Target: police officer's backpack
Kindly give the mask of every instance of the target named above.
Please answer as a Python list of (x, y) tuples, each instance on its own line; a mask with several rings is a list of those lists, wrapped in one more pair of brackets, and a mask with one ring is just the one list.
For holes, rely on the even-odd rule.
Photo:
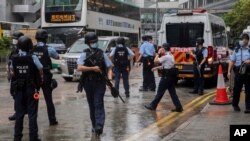
[(49, 70), (52, 69), (52, 62), (49, 55), (47, 46), (41, 47), (35, 46), (33, 50), (33, 54), (37, 56), (39, 59), (39, 60), (43, 66), (44, 71), (45, 70)]
[(128, 53), (128, 49), (124, 46), (122, 47), (116, 47), (115, 53), (114, 56), (114, 63), (115, 67), (121, 70), (123, 70), (127, 69), (128, 65), (129, 67)]

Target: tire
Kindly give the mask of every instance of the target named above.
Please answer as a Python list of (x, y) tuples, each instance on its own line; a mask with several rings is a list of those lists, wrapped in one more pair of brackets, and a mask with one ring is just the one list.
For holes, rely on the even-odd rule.
[(74, 79), (72, 77), (63, 77), (66, 82), (70, 82)]

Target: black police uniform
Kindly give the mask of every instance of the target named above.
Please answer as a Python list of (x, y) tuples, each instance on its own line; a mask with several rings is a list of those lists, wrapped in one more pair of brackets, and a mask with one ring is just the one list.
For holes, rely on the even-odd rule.
[[(33, 61), (33, 59), (31, 55), (21, 56), (23, 55), (19, 55), (14, 57), (12, 63), (15, 81), (15, 88), (16, 94), (15, 98), (16, 112), (16, 119), (15, 128), (14, 141), (21, 141), (22, 139), (23, 121), (25, 113), (27, 113), (29, 118), (29, 129), (30, 141), (39, 141), (38, 136), (37, 114), (38, 112), (38, 99), (35, 99), (34, 96), (35, 90), (38, 85), (38, 71)], [(32, 42), (30, 38), (22, 36), (19, 40), (20, 44), (21, 44), (29, 40), (32, 48)]]
[[(83, 72), (81, 79), (82, 83), (83, 81), (83, 86), (86, 93), (89, 106), (90, 110), (90, 117), (92, 122), (92, 126), (97, 133), (98, 134), (102, 134), (102, 132), (104, 125), (105, 119), (104, 100), (103, 102), (105, 92), (106, 90), (106, 82), (103, 78), (100, 73), (90, 71), (88, 72)], [(104, 61), (104, 57), (103, 52), (101, 49), (96, 49), (94, 50), (98, 52), (90, 59), (85, 61), (84, 66), (90, 67), (97, 66), (105, 73), (106, 71), (106, 65)], [(86, 54), (86, 58), (87, 58), (92, 54), (89, 48), (84, 51)], [(89, 61), (91, 60), (92, 62)]]
[[(17, 46), (16, 44), (12, 44), (10, 56), (9, 54), (8, 69), (9, 71), (10, 69), (11, 61), (13, 60), (14, 56), (16, 56), (17, 55), (19, 51)], [(15, 82), (14, 77), (11, 77), (9, 72), (8, 72), (9, 74), (8, 78), (10, 81), (10, 93), (14, 100), (15, 100), (15, 95), (16, 93), (13, 86), (13, 82)], [(20, 37), (24, 35), (24, 34), (18, 31), (15, 31), (12, 36), (14, 37), (12, 38), (18, 40)], [(9, 120), (15, 120), (15, 112), (13, 115), (9, 117)], [(16, 112), (16, 107), (14, 104), (14, 109)]]
[(206, 62), (202, 64), (199, 70), (198, 70), (197, 66), (201, 63), (204, 58), (203, 55), (203, 51), (207, 48), (205, 47), (200, 48), (202, 49), (197, 49), (195, 52), (196, 57), (197, 61), (197, 63), (195, 60), (194, 65), (194, 92), (201, 94), (203, 94), (204, 84), (204, 76), (203, 76), (206, 63)]
[(48, 50), (48, 49), (45, 43), (48, 36), (46, 30), (40, 29), (42, 30), (38, 30), (36, 34), (36, 38), (39, 42), (40, 40), (44, 43), (43, 46), (36, 45), (33, 50), (33, 54), (37, 56), (42, 64), (43, 66), (44, 78), (44, 82), (42, 86), (41, 87), (43, 91), (43, 92), (47, 107), (48, 116), (50, 124), (51, 125), (57, 125), (58, 123), (55, 114), (56, 114), (55, 109), (54, 103), (53, 102), (52, 91), (51, 84), (53, 75), (50, 71), (50, 70), (52, 67), (52, 62), (49, 55)]
[(52, 69), (52, 64), (51, 60), (49, 56), (47, 47), (42, 47), (36, 46), (33, 51), (33, 54), (37, 56), (38, 56), (39, 59), (43, 66), (44, 78), (44, 82), (42, 86), (41, 87), (43, 91), (44, 97), (46, 102), (48, 115), (49, 121), (51, 125), (56, 124), (57, 124), (57, 122), (55, 114), (55, 107), (53, 102), (52, 91), (51, 84), (53, 75), (50, 71), (51, 67)]
[[(128, 97), (130, 96), (129, 87), (129, 67), (130, 63), (128, 57), (129, 55), (127, 47), (125, 45), (125, 40), (123, 39), (118, 38), (117, 41), (118, 44), (123, 45), (121, 46), (122, 47), (118, 46), (115, 48), (114, 59), (114, 63), (115, 81), (115, 87), (118, 91), (119, 89), (119, 84), (121, 75), (122, 75), (123, 81), (126, 97)], [(120, 43), (121, 42), (123, 43)]]

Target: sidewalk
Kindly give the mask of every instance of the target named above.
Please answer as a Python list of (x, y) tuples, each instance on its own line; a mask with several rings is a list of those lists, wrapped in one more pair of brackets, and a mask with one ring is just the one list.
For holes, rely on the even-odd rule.
[(208, 103), (207, 105), (202, 111), (202, 112), (197, 115), (193, 117), (189, 120), (176, 129), (177, 130), (173, 133), (172, 133), (163, 139), (163, 141), (217, 141), (229, 141), (230, 133), (230, 125), (235, 124), (250, 124), (250, 115), (248, 114), (244, 114), (245, 107), (244, 102), (244, 94), (242, 94), (241, 103), (240, 101), (241, 112), (238, 113), (233, 111), (232, 107), (231, 105), (221, 106), (209, 105)]

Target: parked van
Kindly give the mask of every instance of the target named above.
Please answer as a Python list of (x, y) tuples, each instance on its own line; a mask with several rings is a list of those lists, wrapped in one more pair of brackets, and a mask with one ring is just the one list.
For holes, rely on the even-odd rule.
[[(64, 55), (62, 58), (61, 68), (62, 72), (62, 76), (65, 80), (66, 81), (72, 81), (73, 79), (74, 78), (79, 79), (81, 74), (81, 72), (77, 71), (77, 61), (80, 57), (80, 55), (83, 51), (84, 50), (88, 48), (88, 47), (85, 43), (84, 38), (80, 38), (82, 39), (78, 39), (68, 50)], [(108, 54), (111, 53), (112, 47), (113, 49), (116, 45), (116, 41), (118, 37), (119, 36), (104, 36), (102, 37), (98, 37), (98, 42), (99, 46), (98, 48), (102, 49), (104, 52)], [(126, 36), (125, 41), (126, 39), (126, 46), (129, 46), (129, 40)]]
[(204, 45), (208, 50), (208, 63), (205, 68), (204, 77), (207, 78), (211, 78), (217, 74), (218, 63), (222, 63), (224, 73), (228, 72), (227, 71), (229, 56), (228, 43), (225, 24), (222, 18), (209, 13), (205, 10), (180, 10), (176, 13), (172, 14), (165, 14), (162, 21), (161, 28), (159, 32), (159, 46), (166, 42), (170, 44), (171, 48), (171, 51), (175, 58), (175, 65), (179, 70), (179, 78), (189, 79), (194, 77), (193, 72), (193, 64), (195, 60), (193, 53), (196, 47), (196, 39), (199, 37), (203, 37), (205, 41)]

